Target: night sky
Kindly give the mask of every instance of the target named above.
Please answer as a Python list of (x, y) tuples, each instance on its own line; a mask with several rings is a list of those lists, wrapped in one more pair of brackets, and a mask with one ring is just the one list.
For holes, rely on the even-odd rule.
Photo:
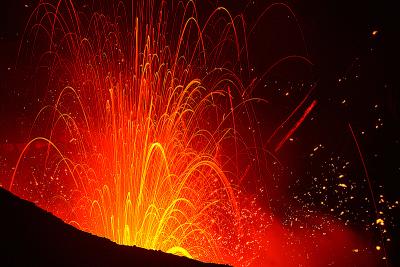
[[(394, 4), (381, 1), (344, 1), (292, 0), (285, 3), (291, 10), (281, 5), (274, 6), (264, 14), (266, 9), (272, 5), (271, 1), (226, 1), (216, 1), (236, 14), (243, 14), (247, 24), (249, 55), (248, 77), (261, 77), (279, 59), (296, 54), (307, 58), (312, 64), (299, 60), (288, 61), (275, 68), (262, 78), (252, 95), (268, 100), (268, 104), (255, 107), (256, 115), (260, 123), (260, 135), (266, 149), (272, 151), (295, 124), (315, 99), (317, 104), (304, 121), (274, 155), (280, 163), (278, 168), (273, 164), (264, 166), (266, 171), (259, 179), (268, 192), (261, 196), (264, 202), (285, 225), (304, 215), (301, 210), (330, 215), (367, 239), (372, 250), (379, 245), (387, 250), (389, 261), (380, 261), (383, 267), (385, 262), (395, 266), (400, 265), (399, 254), (400, 192), (399, 188), (400, 170), (400, 95), (398, 82), (399, 42), (398, 17)], [(17, 156), (6, 149), (8, 144), (27, 143), (26, 129), (41, 107), (45, 93), (41, 84), (40, 73), (32, 64), (23, 61), (16, 64), (19, 45), (26, 22), (37, 1), (1, 1), (0, 11), (0, 186), (15, 162)], [(273, 138), (269, 138), (310, 91), (309, 96), (302, 107)], [(205, 12), (216, 5), (209, 1), (202, 8), (198, 0), (199, 10)], [(257, 193), (259, 184), (248, 182), (248, 191)], [(385, 219), (384, 228), (376, 224), (377, 217)], [(378, 258), (384, 257), (383, 250), (371, 252)]]

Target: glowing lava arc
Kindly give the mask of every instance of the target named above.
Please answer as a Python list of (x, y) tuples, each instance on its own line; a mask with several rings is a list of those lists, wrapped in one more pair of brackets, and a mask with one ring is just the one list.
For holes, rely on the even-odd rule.
[[(225, 8), (217, 8), (203, 25), (198, 23), (196, 7), (193, 1), (170, 4), (163, 0), (158, 6), (152, 0), (132, 4), (132, 22), (127, 14), (127, 7), (120, 2), (114, 2), (109, 15), (104, 12), (78, 12), (71, 1), (60, 0), (55, 4), (41, 2), (30, 18), (24, 40), (31, 40), (29, 52), (35, 52), (48, 40), (48, 47), (39, 55), (40, 63), (49, 67), (49, 88), (46, 100), (49, 104), (43, 107), (36, 118), (31, 131), (31, 140), (22, 151), (11, 179), (9, 189), (49, 210), (67, 222), (97, 235), (106, 237), (118, 243), (165, 251), (207, 261), (243, 264), (250, 249), (251, 244), (243, 244), (241, 208), (238, 202), (239, 189), (235, 184), (241, 175), (226, 167), (234, 160), (224, 148), (244, 149), (234, 127), (234, 111), (245, 111), (248, 100), (243, 98), (244, 87), (236, 73), (240, 66), (240, 59), (232, 59), (231, 52), (240, 57), (236, 22)], [(209, 38), (208, 33), (218, 36), (216, 43)], [(231, 63), (222, 57), (228, 53)], [(27, 48), (23, 45), (20, 54)]]

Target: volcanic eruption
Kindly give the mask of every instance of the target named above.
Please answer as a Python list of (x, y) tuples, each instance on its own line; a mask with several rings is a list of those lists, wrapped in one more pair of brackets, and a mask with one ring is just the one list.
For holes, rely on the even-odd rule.
[[(2, 187), (48, 211), (72, 226), (119, 244), (166, 252), (202, 261), (243, 266), (322, 266), (336, 258), (339, 265), (350, 263), (375, 265), (374, 256), (362, 249), (364, 240), (329, 215), (317, 214), (311, 217), (303, 214), (299, 220), (313, 226), (292, 230), (293, 219), (289, 227), (265, 203), (265, 199), (274, 195), (260, 179), (273, 179), (279, 175), (272, 170), (282, 165), (276, 155), (286, 143), (293, 141), (293, 135), (312, 115), (319, 103), (314, 94), (316, 83), (303, 84), (305, 93), (288, 114), (266, 137), (260, 127), (259, 107), (270, 103), (254, 93), (275, 69), (288, 62), (294, 62), (309, 70), (313, 64), (306, 54), (283, 56), (261, 74), (252, 73), (248, 40), (254, 28), (249, 28), (243, 15), (236, 15), (224, 7), (196, 1), (101, 1), (88, 4), (70, 0), (39, 1), (28, 20), (18, 51), (17, 66), (31, 66), (33, 75), (40, 85), (41, 98), (37, 100), (39, 108), (25, 128), (27, 141), (19, 146), (14, 168), (1, 183)], [(275, 3), (266, 8), (262, 16), (276, 8), (296, 17), (288, 5)], [(296, 31), (304, 38), (301, 28), (295, 27)], [(352, 125), (348, 124), (358, 147)], [(339, 187), (348, 187), (343, 181)]]

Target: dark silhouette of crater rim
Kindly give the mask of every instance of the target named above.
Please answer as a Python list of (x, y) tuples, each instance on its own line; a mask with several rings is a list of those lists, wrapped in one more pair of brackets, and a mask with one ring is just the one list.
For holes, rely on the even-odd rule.
[(216, 264), (206, 263), (162, 252), (135, 247), (119, 245), (107, 239), (93, 235), (77, 229), (51, 214), (39, 208), (30, 202), (19, 198), (8, 191), (0, 187), (0, 266), (10, 267), (15, 266), (92, 266), (100, 267), (105, 266), (122, 267), (135, 266), (224, 266)]

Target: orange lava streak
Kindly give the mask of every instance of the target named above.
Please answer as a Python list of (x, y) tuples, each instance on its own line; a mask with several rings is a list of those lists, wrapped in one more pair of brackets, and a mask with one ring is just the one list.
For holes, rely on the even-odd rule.
[(303, 122), (315, 106), (317, 103), (317, 101), (315, 99), (307, 108), (301, 117), (296, 123), (284, 137), (275, 148), (275, 150), (273, 151), (277, 152), (283, 145), (293, 134)]

